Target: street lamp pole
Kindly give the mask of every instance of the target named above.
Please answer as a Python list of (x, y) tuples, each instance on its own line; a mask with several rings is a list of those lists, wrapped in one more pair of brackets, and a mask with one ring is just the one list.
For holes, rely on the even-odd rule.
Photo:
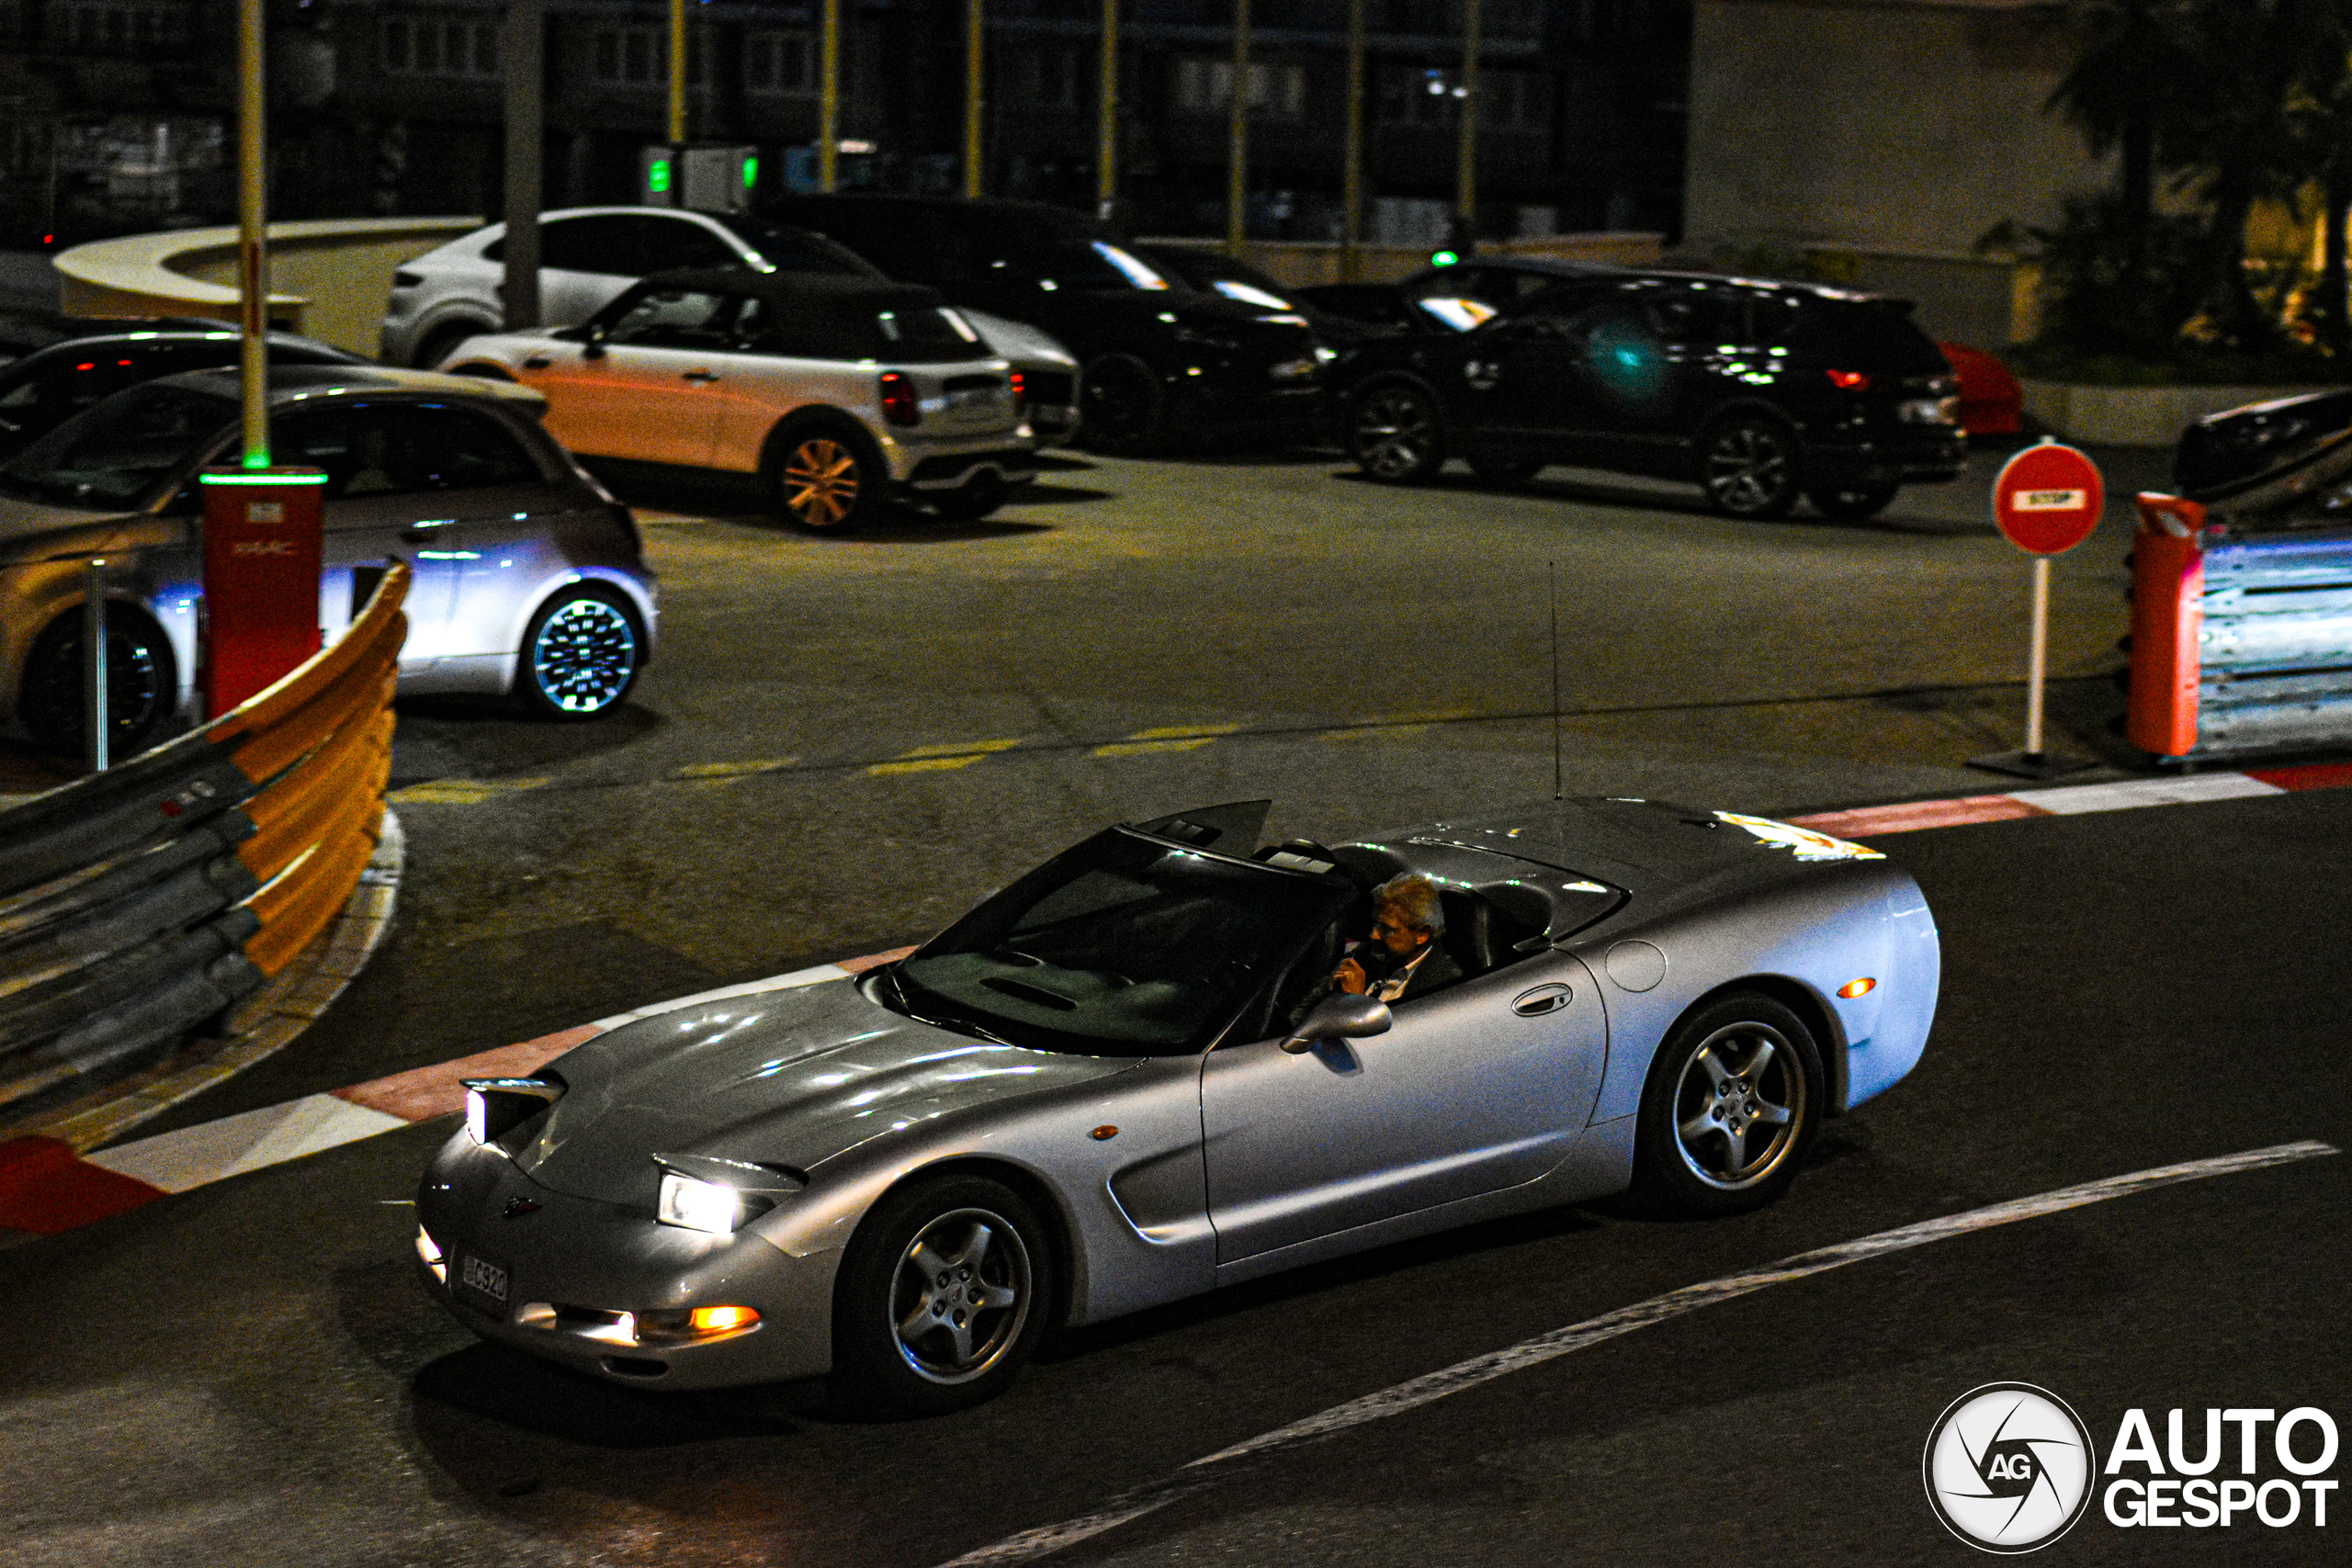
[(238, 265), (240, 291), (243, 467), (254, 469), (269, 467), (266, 355), (267, 266), (266, 251), (266, 148), (265, 123), (265, 19), (263, 0), (238, 0), (239, 119)]
[(820, 39), (819, 127), (819, 187), (829, 194), (837, 188), (840, 104), (839, 83), (841, 31), (841, 0), (823, 0)]
[(1466, 254), (1476, 248), (1476, 153), (1478, 96), (1477, 79), (1480, 47), (1481, 0), (1463, 0), (1464, 38), (1458, 114), (1457, 229), (1455, 248)]
[(1240, 255), (1246, 236), (1246, 206), (1249, 119), (1250, 106), (1250, 67), (1251, 35), (1250, 0), (1235, 0), (1235, 22), (1231, 87), (1229, 102), (1229, 137), (1227, 243), (1229, 254)]
[(1343, 227), (1340, 275), (1342, 281), (1355, 282), (1361, 277), (1363, 194), (1363, 133), (1365, 46), (1365, 0), (1348, 0), (1347, 102), (1342, 178)]
[(505, 85), (505, 230), (501, 299), (504, 329), (513, 332), (538, 326), (541, 321), (539, 213), (542, 200), (544, 0), (509, 0), (503, 48)]
[(983, 192), (984, 61), (984, 0), (967, 0), (964, 156), (964, 193), (967, 198), (978, 198)]
[[(687, 36), (686, 0), (669, 0), (669, 97), (668, 139), (674, 151), (687, 140)], [(684, 204), (680, 169), (673, 165), (672, 175), (673, 204)]]
[(1102, 0), (1101, 52), (1098, 105), (1098, 217), (1108, 220), (1116, 194), (1116, 123), (1118, 84), (1118, 42), (1119, 0)]

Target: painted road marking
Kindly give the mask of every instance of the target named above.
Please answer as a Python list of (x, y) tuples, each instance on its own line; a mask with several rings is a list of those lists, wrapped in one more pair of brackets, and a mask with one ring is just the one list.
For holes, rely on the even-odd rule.
[(2335, 1155), (2337, 1148), (2314, 1140), (2134, 1172), (1903, 1226), (1673, 1291), (1455, 1364), (1288, 1424), (1190, 1462), (1173, 1473), (1119, 1495), (1097, 1513), (1027, 1530), (951, 1560), (939, 1568), (985, 1568), (1030, 1562), (1093, 1538), (1213, 1485), (1255, 1461), (1315, 1443), (1361, 1425), (1392, 1416), (1618, 1337), (1740, 1296), (1901, 1250), (2170, 1185)]
[(476, 805), (515, 793), (541, 788), (554, 782), (548, 777), (495, 780), (446, 779), (418, 784), (389, 794), (386, 800), (400, 805)]
[(986, 760), (989, 756), (1021, 745), (1017, 738), (967, 742), (940, 743), (914, 748), (899, 754), (899, 760), (870, 765), (865, 770), (868, 776), (890, 776), (915, 773), (960, 769)]
[(786, 758), (691, 764), (681, 768), (676, 775), (682, 779), (697, 781), (728, 780), (786, 769), (799, 761), (797, 756)]
[(1159, 727), (1133, 732), (1123, 741), (1099, 746), (1089, 754), (1094, 757), (1119, 757), (1191, 751), (1212, 744), (1216, 739), (1242, 731), (1243, 723), (1227, 723)]
[(175, 1193), (232, 1176), (278, 1164), (407, 1125), (403, 1119), (330, 1094), (320, 1094), (151, 1137), (83, 1156), (85, 1162), (144, 1183), (163, 1192)]

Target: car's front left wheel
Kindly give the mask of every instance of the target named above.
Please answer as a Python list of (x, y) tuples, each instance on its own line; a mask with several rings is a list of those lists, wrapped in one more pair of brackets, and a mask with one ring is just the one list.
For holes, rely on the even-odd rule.
[(1736, 518), (1765, 520), (1784, 517), (1792, 508), (1801, 491), (1801, 451), (1795, 433), (1779, 421), (1758, 414), (1739, 414), (1718, 423), (1702, 434), (1699, 446), (1700, 482), (1714, 510)]
[(1434, 478), (1445, 461), (1446, 446), (1442, 415), (1434, 398), (1410, 384), (1392, 383), (1372, 387), (1351, 401), (1346, 431), (1349, 454), (1367, 476), (1383, 483), (1416, 483)]
[(951, 1175), (910, 1182), (880, 1199), (857, 1228), (836, 1279), (833, 1324), (836, 1377), (844, 1394), (916, 1413), (941, 1413), (981, 1403), (1007, 1386), (1045, 1333), (1056, 1286), (1054, 1253), (1043, 1221), (1028, 1201), (1006, 1185), (983, 1176)]
[(635, 611), (618, 592), (600, 585), (582, 582), (560, 591), (532, 617), (520, 648), (514, 691), (526, 707), (544, 717), (573, 721), (595, 718), (618, 705), (630, 688), (643, 660), (644, 637)]
[(1641, 1194), (1658, 1206), (1688, 1213), (1719, 1216), (1770, 1203), (1790, 1186), (1821, 1113), (1823, 1071), (1814, 1033), (1793, 1010), (1767, 995), (1735, 992), (1681, 1020), (1653, 1059), (1636, 1123), (1636, 1184)]

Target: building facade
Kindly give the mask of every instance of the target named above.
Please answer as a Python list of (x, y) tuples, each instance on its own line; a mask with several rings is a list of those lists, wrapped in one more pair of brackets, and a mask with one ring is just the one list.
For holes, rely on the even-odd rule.
[[(0, 205), (10, 240), (55, 230), (70, 237), (224, 219), (232, 198), (234, 0), (0, 0)], [(285, 218), (499, 211), (501, 200), (503, 6), (464, 0), (271, 0), (272, 212)], [(1478, 127), (1479, 227), (1492, 235), (1674, 227), (1680, 211), (1690, 0), (1483, 0)], [(1233, 73), (1231, 0), (1125, 0), (1119, 38), (1118, 182), (1126, 222), (1156, 232), (1222, 232)], [(966, 62), (963, 0), (844, 0), (841, 121), (843, 182), (889, 189), (960, 190)], [(627, 0), (547, 0), (545, 199), (549, 206), (634, 199), (639, 148), (667, 134), (667, 8)], [(984, 188), (1089, 208), (1095, 200), (1101, 34), (1099, 0), (988, 0), (985, 48)], [(1256, 0), (1250, 70), (1250, 230), (1261, 238), (1335, 238), (1346, 104), (1346, 0)], [(1367, 0), (1367, 237), (1411, 243), (1443, 228), (1453, 197), (1462, 50), (1460, 0)], [(812, 179), (818, 114), (818, 15), (812, 4), (707, 0), (689, 14), (689, 139), (756, 145), (771, 194)]]

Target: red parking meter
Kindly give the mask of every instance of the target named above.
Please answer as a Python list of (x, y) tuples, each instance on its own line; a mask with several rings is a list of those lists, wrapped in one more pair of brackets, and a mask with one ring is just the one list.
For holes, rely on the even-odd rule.
[(276, 682), (318, 651), (322, 645), (319, 610), (322, 576), (323, 470), (286, 467), (208, 470), (200, 475), (203, 498), (204, 686), (207, 716), (219, 716)]

